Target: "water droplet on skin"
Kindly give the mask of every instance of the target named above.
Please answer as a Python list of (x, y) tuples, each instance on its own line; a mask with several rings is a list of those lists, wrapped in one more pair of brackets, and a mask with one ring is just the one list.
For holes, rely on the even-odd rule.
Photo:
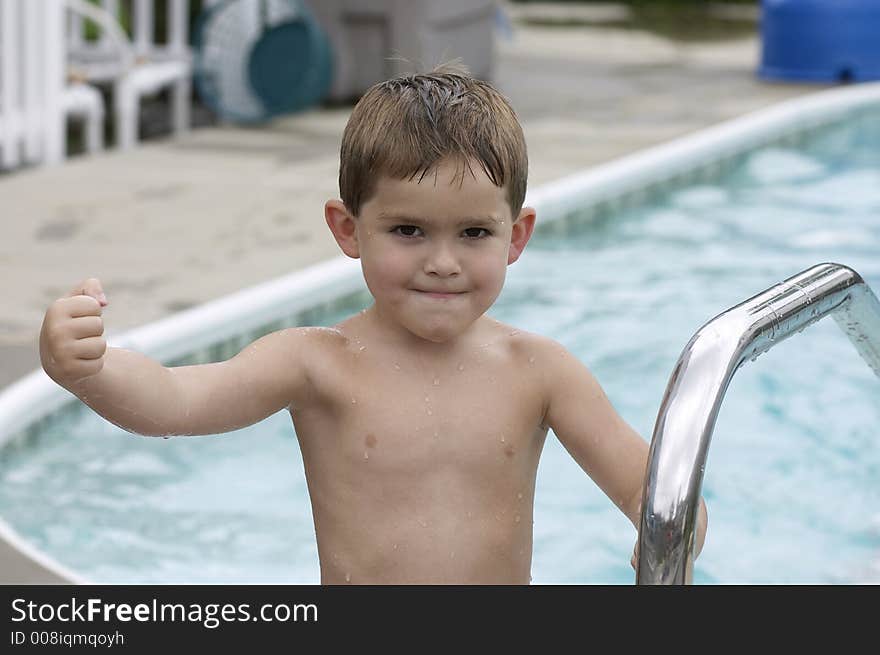
[(517, 330), (512, 330), (514, 331), (510, 332), (510, 336), (515, 336), (519, 334), (519, 331)]
[(436, 429), (434, 432), (434, 437), (435, 439), (439, 437), (439, 433)]
[(430, 402), (430, 400), (429, 396), (426, 395), (425, 398), (425, 402)]
[(520, 501), (523, 497), (523, 495), (522, 493), (518, 493), (517, 496), (517, 497)]
[(351, 399), (351, 403), (354, 404), (358, 403), (357, 402), (355, 398), (353, 396)]
[(396, 544), (393, 544), (393, 550), (397, 550), (398, 548), (398, 544), (394, 543)]
[(463, 363), (459, 363), (457, 367), (458, 371), (463, 371), (465, 367)]
[(426, 521), (422, 519), (418, 519), (418, 522), (422, 528), (427, 527), (428, 524), (427, 521)]
[(438, 378), (434, 378), (433, 383), (434, 386), (439, 386), (440, 384), (440, 379)]
[(450, 554), (450, 559), (454, 559), (455, 555), (455, 553), (453, 550)]
[(474, 517), (473, 516), (473, 512), (472, 511), (468, 511), (467, 513), (467, 517), (470, 518)]
[(426, 411), (427, 415), (432, 415), (433, 413), (431, 409), (429, 407)]
[(529, 359), (529, 363), (530, 365), (535, 363), (535, 357), (533, 356), (532, 355)]
[(369, 454), (366, 450), (364, 453), (364, 459), (367, 460), (369, 459)]
[(399, 371), (401, 368), (399, 364), (397, 363), (394, 364), (394, 369)]
[(351, 579), (351, 575), (348, 573), (346, 573), (345, 579), (346, 583), (350, 583)]
[(366, 346), (362, 346), (359, 348), (359, 352), (360, 350), (361, 352), (365, 350), (366, 348)]
[(520, 515), (516, 515), (515, 518), (515, 522), (518, 523), (519, 523), (521, 519)]
[(500, 441), (502, 442), (500, 443), (505, 443), (506, 440), (505, 439), (504, 435), (501, 435)]

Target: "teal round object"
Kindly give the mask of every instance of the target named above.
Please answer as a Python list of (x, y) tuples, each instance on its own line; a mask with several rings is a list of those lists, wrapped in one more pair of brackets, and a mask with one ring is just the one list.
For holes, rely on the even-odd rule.
[(276, 115), (301, 110), (320, 102), (329, 92), (333, 74), (333, 55), (328, 37), (301, 0), (221, 0), (202, 9), (195, 23), (193, 38), (193, 76), (195, 89), (202, 102), (220, 119), (243, 124), (260, 124)]
[(263, 104), (266, 113), (270, 116), (298, 111), (319, 103), (328, 93), (332, 79), (332, 57), (328, 39), (315, 21), (305, 16), (270, 27), (263, 32), (252, 48), (248, 58), (248, 75), (251, 88)]

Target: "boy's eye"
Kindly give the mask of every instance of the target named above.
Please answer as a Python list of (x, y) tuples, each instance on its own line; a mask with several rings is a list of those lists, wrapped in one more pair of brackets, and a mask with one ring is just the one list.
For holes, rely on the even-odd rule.
[[(422, 236), (422, 229), (413, 225), (399, 225), (393, 228), (391, 232), (407, 238), (412, 238)], [(491, 235), (491, 232), (485, 228), (479, 227), (473, 227), (464, 229), (463, 235), (470, 239), (480, 239)]]
[(409, 225), (401, 225), (393, 228), (392, 231), (401, 235), (405, 237), (413, 237), (418, 236), (418, 232), (421, 230), (417, 226)]

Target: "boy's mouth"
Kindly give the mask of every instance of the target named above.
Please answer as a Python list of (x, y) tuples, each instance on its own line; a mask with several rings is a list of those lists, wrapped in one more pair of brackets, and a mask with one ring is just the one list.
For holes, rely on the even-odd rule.
[(434, 298), (452, 298), (465, 293), (466, 292), (446, 292), (427, 290), (417, 289), (413, 289), (418, 293)]

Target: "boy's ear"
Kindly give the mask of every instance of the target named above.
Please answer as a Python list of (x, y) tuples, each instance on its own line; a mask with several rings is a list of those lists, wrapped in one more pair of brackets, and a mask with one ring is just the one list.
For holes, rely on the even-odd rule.
[(512, 228), (511, 241), (508, 257), (508, 266), (518, 260), (531, 236), (534, 229), (536, 217), (536, 212), (534, 208), (528, 207), (523, 207), (514, 223)]
[(332, 234), (344, 253), (351, 258), (359, 258), (359, 251), (355, 219), (349, 212), (341, 200), (328, 200), (325, 204), (325, 219)]

